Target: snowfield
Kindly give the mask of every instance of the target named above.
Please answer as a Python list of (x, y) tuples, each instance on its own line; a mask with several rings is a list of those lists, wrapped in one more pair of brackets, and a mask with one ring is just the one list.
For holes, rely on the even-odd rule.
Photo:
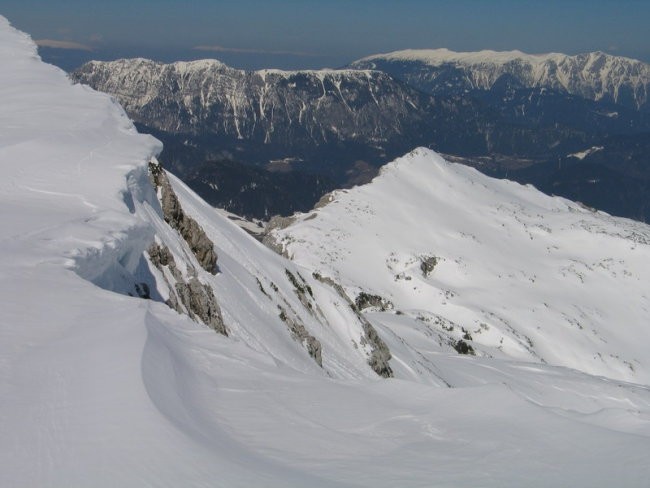
[[(0, 486), (7, 487), (251, 487), (449, 487), (646, 486), (650, 475), (650, 369), (644, 347), (648, 342), (648, 226), (599, 214), (511, 183), (493, 181), (421, 149), (389, 166), (372, 184), (334, 195), (332, 202), (277, 233), (294, 262), (273, 252), (215, 211), (172, 175), (168, 176), (183, 210), (203, 228), (218, 254), (216, 275), (202, 268), (185, 240), (165, 221), (159, 197), (147, 173), (161, 146), (154, 138), (138, 134), (122, 110), (111, 98), (70, 82), (63, 72), (39, 61), (34, 43), (0, 16), (0, 229)], [(168, 248), (181, 279), (195, 278), (214, 291), (228, 335), (221, 335), (164, 304), (174, 291), (166, 271), (155, 268), (150, 250), (152, 243)], [(374, 327), (390, 350), (393, 378), (380, 378), (368, 363), (374, 351), (367, 327)], [(361, 290), (391, 300), (393, 307), (371, 307), (360, 313), (349, 306)], [(466, 334), (477, 356), (457, 354), (452, 345)], [(148, 284), (152, 300), (136, 297), (134, 285)], [(422, 257), (437, 257), (434, 267), (424, 276)], [(318, 362), (310, 337), (321, 346)]]
[[(438, 333), (467, 331), (483, 356), (511, 358), (560, 365), (625, 381), (650, 382), (650, 364), (646, 350), (650, 299), (650, 228), (645, 224), (609, 216), (561, 198), (549, 197), (529, 186), (491, 179), (471, 168), (447, 162), (428, 149), (419, 149), (382, 168), (381, 174), (371, 184), (330, 194), (328, 204), (312, 213), (300, 216), (289, 228), (275, 232), (275, 237), (294, 261), (342, 283), (354, 295), (361, 291), (382, 296), (403, 314), (397, 318), (393, 312), (375, 317), (390, 322), (387, 329), (400, 328), (406, 317), (415, 318), (419, 329)], [(425, 259), (433, 258), (436, 266), (426, 274), (422, 268)]]

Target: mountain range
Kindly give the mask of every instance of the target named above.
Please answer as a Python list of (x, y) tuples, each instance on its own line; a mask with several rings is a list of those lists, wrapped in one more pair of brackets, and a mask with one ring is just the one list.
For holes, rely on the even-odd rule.
[[(648, 200), (645, 190), (650, 180), (650, 165), (646, 154), (632, 149), (647, 144), (650, 127), (650, 113), (645, 109), (649, 66), (637, 61), (596, 53), (578, 56), (553, 55), (533, 56), (517, 52), (452, 53), (445, 50), (400, 52), (358, 60), (345, 69), (289, 72), (274, 70), (248, 72), (231, 68), (215, 60), (163, 64), (141, 59), (88, 63), (73, 73), (72, 78), (115, 96), (142, 130), (153, 134), (164, 142), (166, 148), (161, 157), (166, 166), (187, 180), (209, 201), (253, 217), (268, 219), (269, 215), (308, 210), (326, 191), (368, 181), (380, 166), (417, 146), (427, 146), (469, 164), (481, 160), (475, 167), (493, 176), (515, 179), (622, 216), (647, 220)], [(556, 168), (573, 166), (576, 160), (569, 155), (604, 146), (611, 155), (606, 165), (613, 178), (601, 179), (606, 188), (590, 191), (594, 165), (601, 166), (601, 161), (588, 156), (585, 164), (573, 169), (570, 185)], [(251, 197), (238, 182), (242, 177), (233, 173), (234, 162), (269, 170), (262, 176), (258, 169), (259, 197)], [(309, 190), (296, 195), (278, 173), (296, 172)], [(273, 205), (270, 188), (281, 188), (289, 198), (285, 203)], [(214, 186), (228, 189), (229, 198), (210, 190)], [(639, 180), (637, 186), (625, 183), (632, 177)], [(256, 172), (239, 165), (248, 174)], [(592, 193), (607, 196), (592, 199)]]
[(328, 194), (314, 211), (272, 221), (263, 245), (216, 210), (160, 164), (161, 142), (139, 132), (113, 97), (71, 82), (63, 71), (40, 62), (34, 42), (0, 17), (0, 121), (1, 214), (0, 265), (0, 482), (1, 486), (275, 486), (279, 487), (510, 486), (646, 486), (650, 470), (646, 459), (650, 440), (650, 365), (646, 355), (650, 267), (650, 226), (612, 216), (511, 181), (496, 180), (421, 147), (384, 166), (370, 183)]
[(599, 52), (571, 55), (557, 53), (532, 55), (518, 51), (500, 52), (494, 51), (456, 52), (445, 49), (429, 50), (406, 50), (370, 56), (354, 62), (349, 66), (359, 69), (380, 70), (402, 80), (424, 92), (441, 94), (460, 93), (476, 90), (493, 90), (506, 83), (522, 88), (542, 88), (572, 95), (599, 102), (610, 102), (629, 108), (646, 112), (650, 110), (650, 66), (640, 61)]

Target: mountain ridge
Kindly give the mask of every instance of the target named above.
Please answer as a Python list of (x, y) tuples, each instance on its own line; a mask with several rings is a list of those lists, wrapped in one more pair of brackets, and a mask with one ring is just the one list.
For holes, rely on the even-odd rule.
[[(269, 70), (247, 71), (232, 68), (217, 60), (205, 60), (164, 64), (140, 58), (105, 62), (91, 61), (74, 72), (72, 78), (114, 95), (134, 117), (136, 121), (148, 123), (158, 129), (185, 133), (210, 131), (215, 134), (243, 139), (259, 139), (266, 144), (280, 142), (291, 144), (290, 138), (305, 138), (315, 143), (325, 143), (329, 141), (355, 141), (359, 129), (368, 131), (366, 137), (379, 143), (397, 135), (388, 130), (390, 121), (397, 126), (406, 115), (405, 106), (415, 108), (426, 103), (426, 99), (413, 91), (396, 85), (394, 81), (383, 72), (364, 70), (315, 70), (293, 71)], [(163, 107), (148, 107), (155, 101), (165, 106), (175, 106), (180, 112), (177, 120), (154, 120), (153, 116), (164, 114)], [(305, 97), (318, 94), (316, 106), (305, 102)], [(395, 98), (403, 93), (408, 97), (405, 104), (397, 104)], [(383, 88), (381, 101), (375, 97), (373, 91), (378, 86)], [(222, 116), (222, 120), (213, 120), (211, 113), (217, 108)], [(327, 126), (319, 124), (318, 118), (327, 119)]]
[(597, 101), (609, 101), (644, 111), (650, 110), (650, 65), (634, 59), (611, 55), (599, 51), (575, 55), (569, 55), (557, 53), (532, 55), (517, 51), (494, 51), (456, 52), (445, 49), (432, 50), (407, 50), (369, 56), (353, 62), (348, 66), (363, 69), (381, 69), (428, 93), (437, 93), (475, 89), (490, 90), (502, 77), (510, 77), (524, 88), (543, 87), (557, 90)]

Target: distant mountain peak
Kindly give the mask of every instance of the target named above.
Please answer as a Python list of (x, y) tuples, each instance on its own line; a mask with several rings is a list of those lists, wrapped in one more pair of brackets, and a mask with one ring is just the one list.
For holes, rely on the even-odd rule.
[(369, 56), (354, 62), (349, 66), (361, 69), (380, 69), (420, 89), (430, 93), (453, 90), (460, 91), (476, 89), (489, 90), (504, 76), (514, 77), (522, 86), (529, 88), (542, 87), (556, 90), (596, 101), (610, 101), (637, 109), (648, 110), (650, 106), (650, 65), (635, 59), (611, 55), (600, 51), (573, 55), (557, 53), (537, 54), (527, 54), (520, 51), (498, 51), (456, 52), (446, 49), (429, 49), (415, 50), (411, 49)]
[(538, 54), (528, 54), (518, 50), (506, 51), (483, 50), (477, 51), (463, 52), (453, 51), (446, 48), (439, 48), (437, 49), (408, 49), (373, 55), (363, 58), (356, 62), (369, 61), (381, 59), (417, 61), (425, 62), (431, 65), (436, 66), (447, 63), (453, 63), (474, 64), (488, 62), (498, 64), (504, 64), (510, 62), (523, 60), (536, 63), (544, 62), (550, 59), (557, 59), (565, 57), (565, 55), (556, 53)]
[(382, 141), (405, 137), (394, 127), (400, 127), (400, 121), (413, 118), (413, 109), (425, 106), (429, 98), (380, 71), (354, 69), (287, 71), (272, 69), (249, 71), (232, 68), (216, 60), (206, 60), (166, 64), (140, 59), (126, 59), (109, 62), (90, 61), (72, 74), (73, 79), (115, 96), (133, 119), (157, 129), (178, 133), (209, 132), (218, 136), (257, 141), (263, 144), (284, 143), (290, 146), (304, 140), (313, 145), (337, 141), (355, 141), (365, 135), (369, 140)]

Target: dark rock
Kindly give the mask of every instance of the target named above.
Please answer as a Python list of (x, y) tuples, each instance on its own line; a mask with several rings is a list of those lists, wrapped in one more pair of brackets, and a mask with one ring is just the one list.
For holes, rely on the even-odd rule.
[(456, 342), (453, 346), (456, 351), (460, 354), (467, 355), (475, 355), (475, 352), (472, 346), (463, 340), (461, 339)]
[(313, 336), (309, 333), (305, 327), (297, 318), (293, 318), (289, 316), (284, 308), (280, 306), (278, 306), (280, 310), (279, 318), (286, 324), (290, 331), (293, 338), (303, 344), (309, 354), (320, 367), (322, 367), (322, 347), (320, 342)]
[(154, 242), (151, 245), (148, 250), (148, 253), (153, 264), (158, 268), (162, 266), (167, 266), (171, 263), (174, 263), (174, 259), (172, 254), (166, 246), (161, 246)]
[(188, 283), (184, 282), (178, 282), (175, 286), (176, 291), (182, 303), (192, 318), (196, 318), (219, 333), (227, 336), (227, 330), (224, 324), (220, 309), (217, 302), (212, 289), (209, 285), (201, 283), (196, 277), (192, 277)]
[(361, 311), (367, 308), (373, 307), (379, 309), (380, 311), (384, 311), (392, 309), (394, 305), (390, 301), (385, 299), (378, 295), (375, 295), (364, 292), (362, 292), (355, 298), (355, 305), (357, 310)]
[(150, 163), (149, 165), (151, 180), (155, 187), (160, 189), (161, 193), (161, 205), (165, 221), (173, 228), (178, 231), (189, 246), (202, 268), (214, 275), (217, 271), (217, 255), (214, 249), (214, 245), (202, 229), (195, 220), (185, 214), (165, 172), (159, 164)]
[(434, 269), (438, 262), (438, 258), (434, 256), (422, 256), (421, 259), (420, 268), (422, 272), (424, 277), (428, 277)]
[(137, 283), (135, 284), (135, 288), (137, 295), (141, 298), (145, 299), (149, 299), (151, 298), (150, 289), (148, 284), (144, 282), (140, 282), (142, 283)]
[[(187, 281), (183, 278), (182, 274), (178, 269), (171, 251), (165, 246), (154, 242), (147, 251), (149, 255), (151, 263), (161, 272), (169, 287), (170, 295), (166, 303), (171, 308), (180, 313), (188, 315), (191, 319), (204, 324), (224, 335), (228, 335), (221, 313), (220, 309), (212, 289), (209, 285), (201, 283), (195, 275), (196, 270), (190, 267), (190, 273), (194, 275)], [(172, 283), (164, 272), (166, 267), (174, 278)]]

